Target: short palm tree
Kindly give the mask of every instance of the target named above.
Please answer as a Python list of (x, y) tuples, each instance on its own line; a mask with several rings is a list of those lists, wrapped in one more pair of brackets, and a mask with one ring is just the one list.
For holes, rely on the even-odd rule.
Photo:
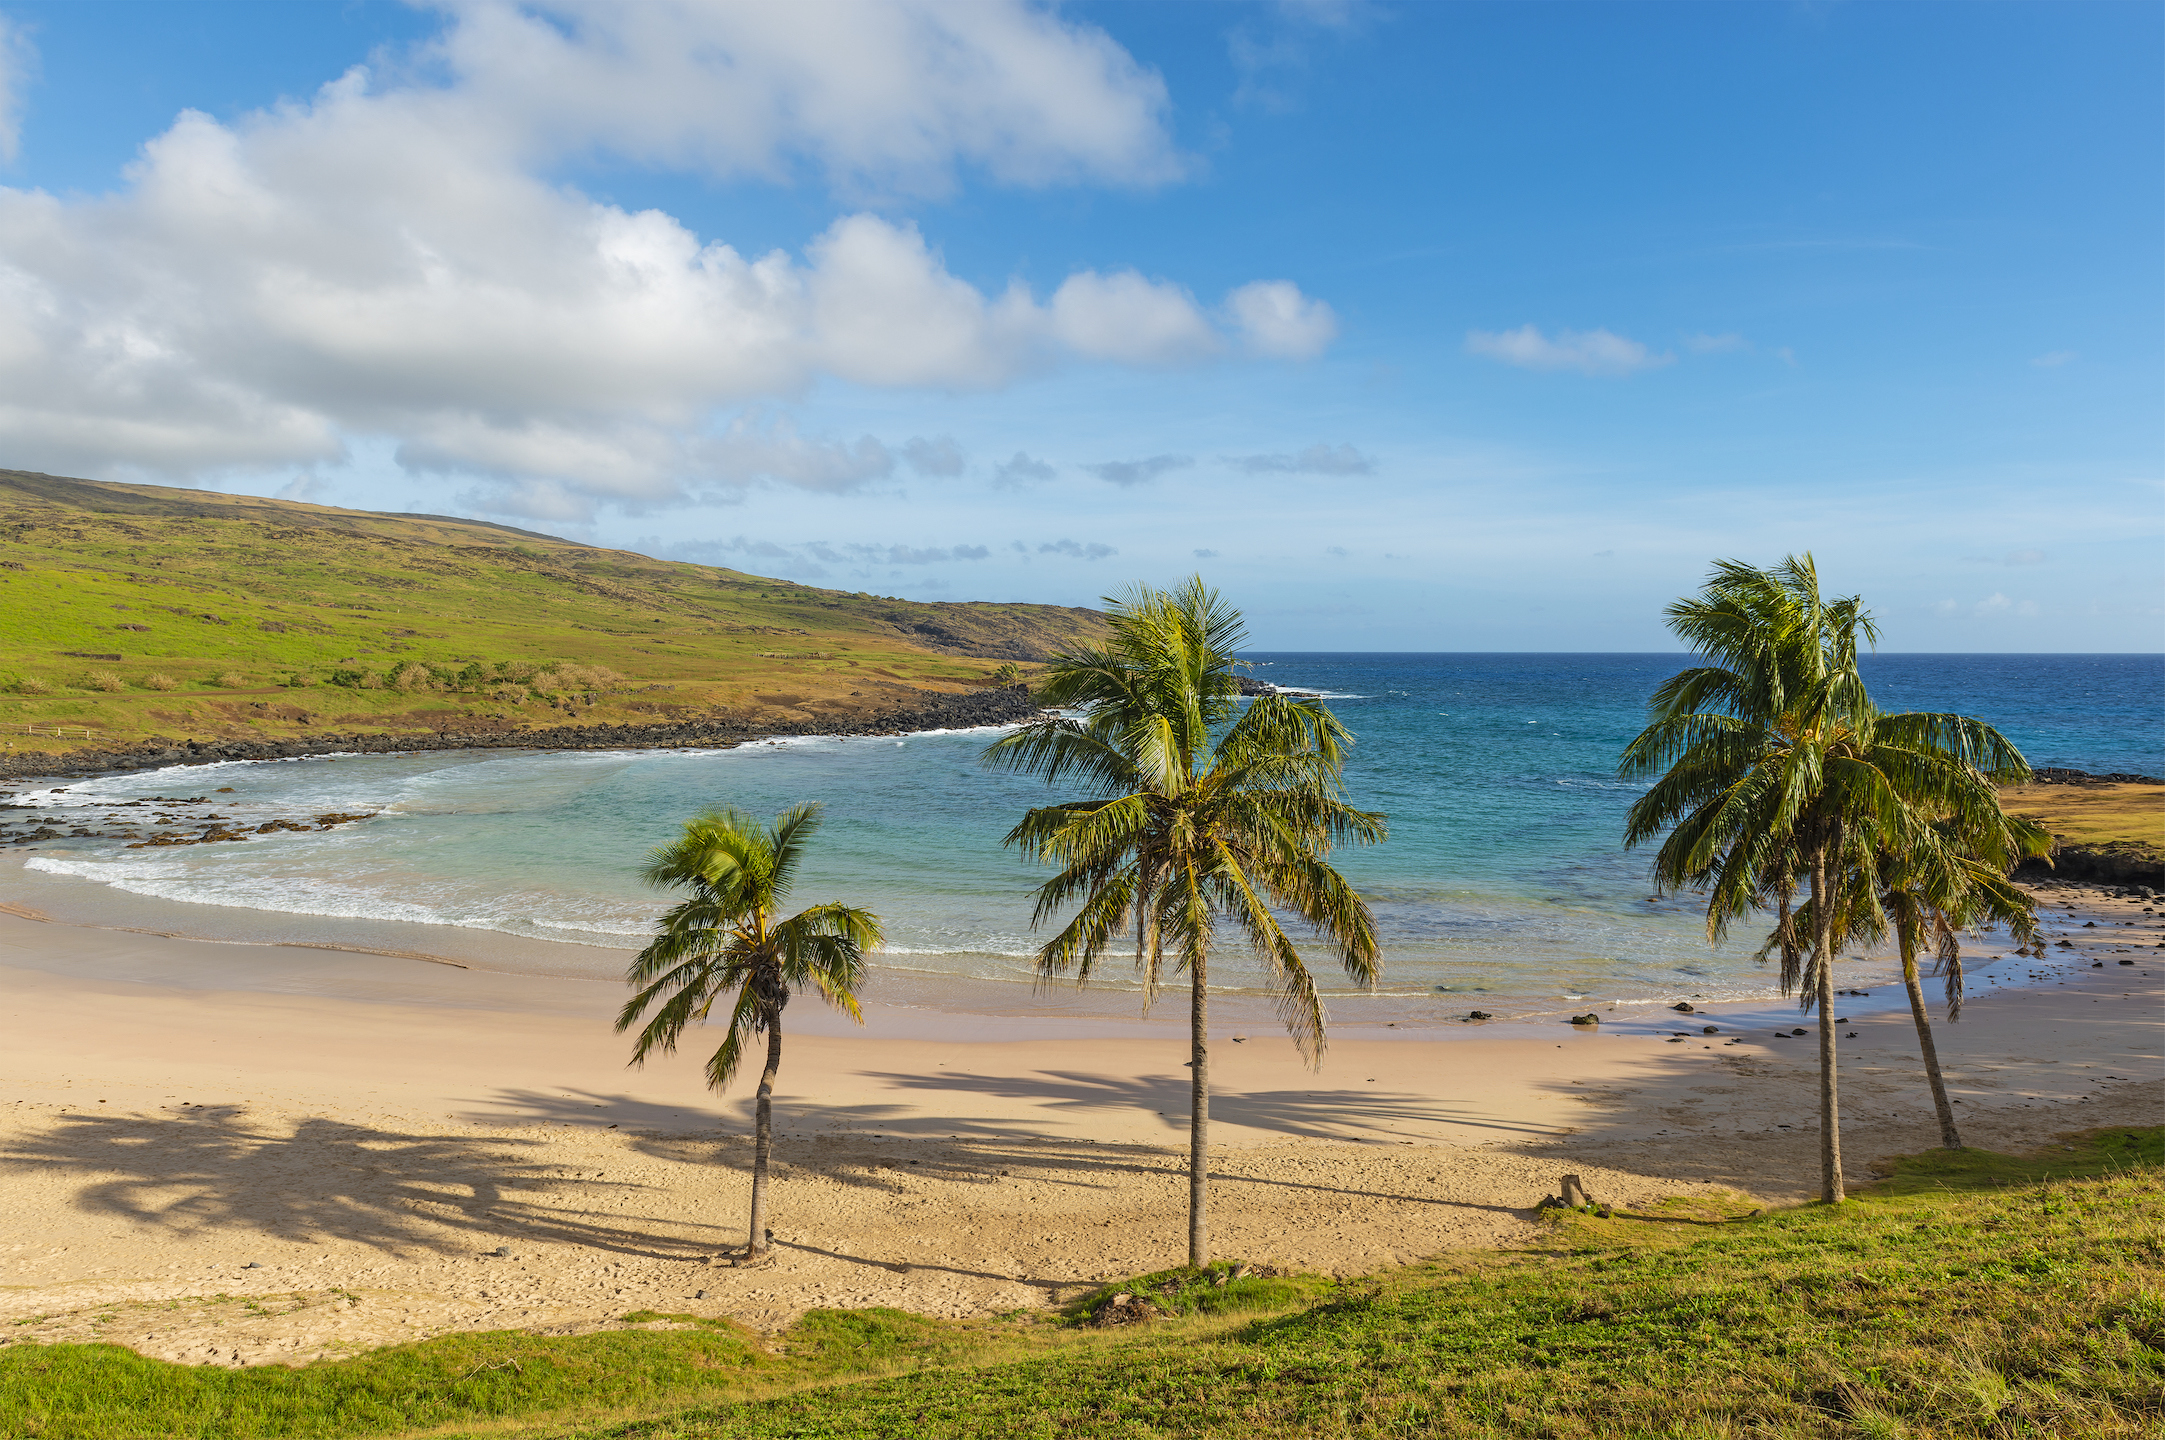
[(1700, 595), (1668, 607), (1669, 627), (1712, 664), (1689, 668), (1660, 687), (1650, 702), (1650, 725), (1625, 749), (1619, 773), (1654, 781), (1627, 818), (1627, 847), (1666, 835), (1654, 861), (1656, 885), (1666, 890), (1706, 885), (1709, 937), (1718, 940), (1731, 921), (1806, 883), (1808, 932), (1799, 936), (1783, 916), (1784, 980), (1801, 983), (1804, 1007), (1819, 1014), (1822, 1199), (1831, 1204), (1843, 1200), (1832, 974), (1847, 839), (1863, 828), (1900, 854), (1936, 819), (1977, 834), (2000, 815), (1996, 785), (2028, 778), (2020, 753), (1991, 727), (1950, 713), (1882, 714), (1872, 706), (1856, 667), (1859, 645), (1877, 634), (1857, 597), (1824, 602), (1809, 554), (1767, 569), (1720, 561)]
[(754, 1159), (747, 1258), (767, 1251), (767, 1181), (772, 1148), (772, 1093), (782, 1056), (781, 1014), (795, 992), (809, 989), (862, 1024), (857, 992), (863, 980), (865, 953), (883, 943), (882, 922), (868, 911), (833, 903), (814, 906), (784, 920), (777, 917), (810, 839), (820, 826), (820, 805), (804, 803), (778, 814), (770, 827), (732, 808), (707, 812), (687, 823), (679, 840), (652, 852), (641, 877), (653, 887), (687, 892), (687, 897), (657, 920), (657, 937), (633, 960), (626, 982), (640, 988), (615, 1021), (621, 1034), (652, 1011), (636, 1040), (632, 1063), (642, 1065), (652, 1051), (673, 1052), (687, 1025), (705, 1021), (718, 1001), (729, 1005), (724, 1037), (706, 1065), (707, 1082), (717, 1091), (727, 1087), (753, 1037), (766, 1036), (766, 1058), (756, 1094)]
[(1244, 638), (1239, 615), (1196, 577), (1170, 593), (1143, 587), (1107, 600), (1110, 634), (1104, 646), (1055, 659), (1039, 689), (1041, 704), (1082, 712), (1079, 718), (1049, 718), (1019, 728), (987, 748), (986, 763), (1056, 781), (1072, 777), (1091, 797), (1029, 811), (1006, 841), (1061, 871), (1037, 890), (1034, 924), (1042, 925), (1073, 905), (1073, 913), (1036, 955), (1040, 977), (1088, 981), (1099, 959), (1133, 931), (1135, 963), (1147, 1006), (1159, 987), (1168, 955), (1190, 983), (1191, 1062), (1189, 1264), (1208, 1263), (1208, 963), (1221, 926), (1239, 933), (1266, 968), (1285, 1025), (1304, 1057), (1317, 1064), (1325, 1041), (1325, 1012), (1313, 978), (1279, 918), (1296, 916), (1332, 947), (1348, 977), (1371, 986), (1380, 971), (1374, 921), (1365, 903), (1324, 858), (1335, 843), (1375, 843), (1386, 836), (1383, 816), (1354, 809), (1342, 800), (1342, 757), (1352, 738), (1327, 708), (1315, 701), (1263, 695), (1240, 714), (1234, 654)]
[(1939, 1058), (1918, 961), (1929, 946), (1944, 984), (1948, 1021), (1960, 1019), (1965, 983), (1959, 932), (1987, 924), (2004, 924), (2025, 949), (2037, 936), (2034, 901), (2008, 878), (2011, 869), (2027, 857), (2050, 854), (2050, 835), (2031, 820), (2002, 815), (1980, 833), (1964, 834), (1944, 820), (1917, 832), (1898, 848), (1878, 844), (1868, 828), (1857, 831), (1841, 869), (1846, 882), (1834, 919), (1834, 947), (1879, 943), (1892, 933), (1902, 965), (1903, 981), (1944, 1146), (1954, 1151), (1963, 1148)]

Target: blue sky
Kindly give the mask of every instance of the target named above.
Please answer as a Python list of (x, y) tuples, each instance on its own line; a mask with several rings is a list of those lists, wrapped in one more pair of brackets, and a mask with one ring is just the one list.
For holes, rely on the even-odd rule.
[(2160, 435), (2160, 9), (2150, 4), (912, 4), (118, 4), (0, 4), (0, 465), (463, 515), (879, 594), (1085, 603), (1122, 584), (1201, 571), (1243, 606), (1269, 649), (1666, 649), (1657, 614), (1716, 558), (1813, 549), (1831, 586), (1866, 594), (1893, 650), (2155, 650), (2165, 627)]

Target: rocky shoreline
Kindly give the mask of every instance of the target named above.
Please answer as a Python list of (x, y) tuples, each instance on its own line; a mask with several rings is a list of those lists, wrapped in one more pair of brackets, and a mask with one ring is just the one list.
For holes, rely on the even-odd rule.
[(720, 748), (781, 735), (889, 736), (934, 729), (953, 729), (1021, 723), (1040, 714), (1024, 685), (955, 694), (921, 692), (921, 701), (839, 717), (810, 719), (788, 727), (756, 726), (722, 715), (643, 725), (566, 725), (540, 729), (463, 729), (401, 734), (330, 733), (280, 739), (175, 740), (156, 738), (126, 747), (88, 747), (56, 755), (37, 752), (0, 757), (0, 779), (57, 776), (80, 777), (174, 766), (340, 754), (400, 753), (495, 748), (533, 750)]

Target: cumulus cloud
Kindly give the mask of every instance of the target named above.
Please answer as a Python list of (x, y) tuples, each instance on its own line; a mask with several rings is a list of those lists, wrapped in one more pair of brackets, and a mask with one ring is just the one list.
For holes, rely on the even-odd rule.
[(18, 154), (23, 93), (35, 64), (34, 50), (20, 26), (0, 13), (0, 161), (13, 160)]
[(1062, 539), (1058, 541), (1037, 545), (1037, 551), (1041, 554), (1054, 554), (1086, 560), (1096, 560), (1119, 554), (1117, 548), (1099, 542), (1079, 543), (1071, 539)]
[(1261, 454), (1225, 458), (1236, 468), (1246, 473), (1287, 473), (1333, 475), (1373, 474), (1375, 462), (1348, 443), (1335, 446), (1318, 443), (1296, 453)]
[[(814, 440), (785, 431), (768, 413), (827, 376), (871, 386), (985, 390), (1079, 359), (1134, 365), (1188, 364), (1224, 346), (1210, 318), (1179, 285), (1130, 272), (1074, 274), (1043, 299), (1018, 282), (991, 293), (954, 276), (915, 225), (869, 213), (842, 215), (798, 253), (749, 254), (694, 234), (670, 215), (594, 202), (548, 176), (558, 163), (599, 155), (728, 175), (782, 176), (807, 165), (868, 190), (938, 190), (960, 166), (1015, 183), (1164, 181), (1178, 170), (1162, 125), (1163, 86), (1096, 30), (1020, 0), (953, 6), (914, 0), (818, 0), (793, 6), (459, 0), (441, 37), (415, 55), (353, 70), (309, 99), (227, 123), (190, 111), (146, 145), (119, 191), (88, 199), (0, 187), (0, 426), (13, 464), (77, 473), (133, 470), (166, 477), (339, 462), (355, 440), (383, 441), (414, 472), (466, 476), (513, 512), (563, 517), (606, 504), (635, 508), (766, 482), (838, 493), (891, 474), (897, 459), (878, 439)], [(961, 453), (926, 440), (900, 453), (919, 474), (955, 474)], [(1293, 312), (1316, 306), (1288, 287)]]
[(1053, 337), (1079, 355), (1139, 365), (1181, 364), (1205, 358), (1221, 349), (1221, 339), (1185, 291), (1164, 282), (1152, 282), (1132, 270), (1104, 277), (1089, 270), (1067, 278), (1052, 297), (1050, 318)]
[(1162, 454), (1134, 461), (1112, 461), (1082, 466), (1084, 470), (1102, 480), (1126, 487), (1149, 482), (1170, 471), (1190, 466), (1194, 463), (1192, 455)]
[(960, 165), (976, 165), (1002, 181), (1034, 185), (1080, 180), (1149, 185), (1178, 177), (1183, 166), (1166, 133), (1166, 86), (1101, 31), (1022, 0), (953, 5), (936, 0), (798, 0), (787, 6), (690, 0), (523, 0), (448, 0), (454, 23), (423, 57), (458, 77), (463, 108), (537, 149), (608, 152), (653, 165), (697, 168), (720, 177), (785, 178), (798, 163), (816, 166), (834, 180), (877, 192), (943, 193)]
[(1260, 356), (1287, 359), (1309, 359), (1321, 353), (1338, 333), (1335, 314), (1326, 303), (1304, 296), (1293, 283), (1281, 280), (1249, 283), (1230, 292), (1224, 305), (1249, 351)]
[(1055, 467), (1018, 450), (1010, 459), (997, 465), (994, 470), (993, 483), (997, 488), (1019, 488), (1029, 483), (1050, 481), (1058, 475)]
[(1470, 331), (1465, 344), (1469, 353), (1486, 356), (1523, 368), (1542, 370), (1572, 370), (1596, 376), (1624, 376), (1674, 363), (1674, 355), (1668, 353), (1654, 354), (1645, 345), (1602, 328), (1584, 332), (1560, 329), (1553, 339), (1531, 323), (1516, 330), (1498, 332)]

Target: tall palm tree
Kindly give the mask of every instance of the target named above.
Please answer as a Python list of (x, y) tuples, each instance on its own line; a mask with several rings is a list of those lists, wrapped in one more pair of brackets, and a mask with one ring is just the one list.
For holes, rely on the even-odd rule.
[(2012, 745), (1988, 725), (1950, 713), (1883, 714), (1873, 707), (1857, 670), (1858, 647), (1877, 638), (1858, 597), (1823, 601), (1809, 554), (1765, 569), (1720, 561), (1700, 594), (1667, 607), (1668, 626), (1711, 664), (1689, 668), (1659, 687), (1649, 704), (1650, 724), (1625, 749), (1619, 773), (1632, 778), (1656, 777), (1626, 819), (1626, 845), (1635, 846), (1668, 832), (1655, 858), (1655, 883), (1664, 890), (1706, 885), (1709, 939), (1718, 940), (1731, 921), (1806, 882), (1805, 934), (1783, 924), (1784, 982), (1801, 986), (1805, 1010), (1818, 1010), (1822, 1199), (1843, 1200), (1832, 969), (1845, 844), (1854, 830), (1868, 829), (1899, 852), (1937, 818), (1976, 834), (2000, 814), (1995, 785), (2027, 778), (2028, 768)]
[(706, 1065), (707, 1082), (717, 1091), (727, 1087), (754, 1036), (765, 1035), (766, 1056), (756, 1095), (754, 1164), (746, 1257), (767, 1252), (767, 1182), (772, 1149), (772, 1091), (782, 1058), (781, 1014), (795, 992), (809, 989), (862, 1024), (857, 992), (863, 980), (865, 952), (883, 943), (882, 921), (868, 911), (833, 903), (816, 905), (786, 919), (777, 918), (809, 841), (821, 824), (819, 804), (802, 804), (778, 814), (770, 827), (732, 808), (709, 811), (688, 822), (680, 839), (651, 853), (641, 876), (651, 886), (688, 892), (686, 898), (657, 920), (657, 936), (632, 962), (626, 982), (641, 988), (617, 1016), (617, 1032), (628, 1030), (655, 1007), (637, 1038), (631, 1064), (643, 1064), (651, 1052), (673, 1053), (687, 1024), (705, 1021), (718, 1001), (730, 1004), (724, 1037)]
[(1354, 809), (1342, 800), (1342, 757), (1352, 738), (1328, 708), (1312, 700), (1263, 695), (1240, 714), (1234, 654), (1245, 639), (1240, 616), (1196, 577), (1169, 593), (1142, 586), (1107, 601), (1110, 634), (1103, 646), (1056, 658), (1038, 691), (1042, 704), (1082, 712), (1079, 718), (1048, 718), (1017, 729), (986, 748), (985, 763), (1057, 782), (1072, 776), (1091, 797), (1029, 811), (1006, 838), (1008, 844), (1061, 871), (1038, 889), (1033, 924), (1041, 926), (1073, 904), (1074, 912), (1036, 955), (1040, 977), (1087, 983), (1100, 959), (1131, 929), (1146, 1008), (1160, 986), (1168, 953), (1190, 984), (1191, 1055), (1189, 1264), (1208, 1263), (1208, 962), (1221, 925), (1239, 933), (1265, 966), (1286, 1028), (1305, 1059), (1319, 1064), (1327, 1018), (1313, 978), (1278, 915), (1296, 915), (1335, 951), (1347, 976), (1372, 986), (1381, 959), (1372, 916), (1364, 902), (1324, 858), (1335, 843), (1376, 843), (1386, 836), (1383, 816)]

